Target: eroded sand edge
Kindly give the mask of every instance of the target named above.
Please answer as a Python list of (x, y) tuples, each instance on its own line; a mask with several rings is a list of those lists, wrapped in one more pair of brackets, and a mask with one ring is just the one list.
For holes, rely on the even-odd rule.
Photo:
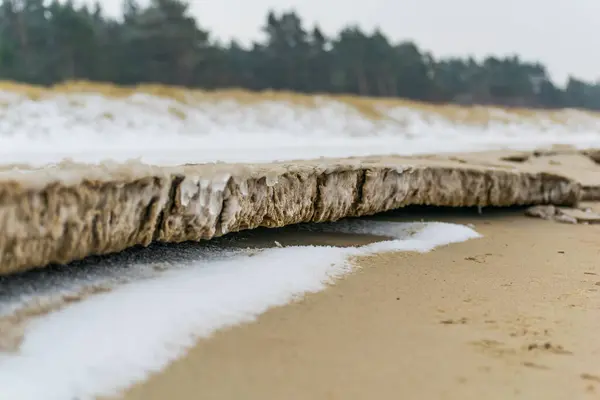
[(205, 240), (232, 232), (259, 227), (279, 227), (295, 223), (334, 221), (346, 217), (369, 215), (409, 205), (460, 206), (501, 206), (541, 204), (574, 205), (584, 197), (593, 197), (596, 173), (586, 165), (574, 173), (572, 168), (559, 168), (556, 163), (530, 162), (547, 156), (578, 157), (594, 166), (593, 152), (581, 153), (567, 149), (550, 153), (480, 153), (468, 155), (405, 157), (375, 157), (355, 159), (330, 159), (264, 164), (212, 164), (159, 167), (138, 163), (91, 165), (65, 163), (36, 170), (25, 166), (2, 167), (0, 173), (0, 274), (8, 274), (56, 263), (65, 263), (89, 256), (118, 252), (137, 245), (148, 246), (152, 241), (173, 242)]

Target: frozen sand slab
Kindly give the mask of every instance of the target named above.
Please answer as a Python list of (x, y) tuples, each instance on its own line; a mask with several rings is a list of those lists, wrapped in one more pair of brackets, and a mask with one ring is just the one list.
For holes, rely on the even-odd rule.
[(205, 240), (231, 232), (260, 227), (277, 227), (304, 222), (336, 221), (342, 218), (369, 215), (409, 205), (460, 206), (501, 206), (547, 204), (574, 205), (582, 196), (581, 183), (543, 165), (501, 162), (495, 153), (486, 158), (481, 153), (471, 162), (452, 156), (407, 157), (376, 157), (349, 159), (329, 159), (263, 164), (213, 164), (158, 167), (138, 163), (86, 165), (65, 162), (45, 168), (5, 168), (0, 171), (0, 274), (7, 274), (55, 263), (65, 263), (92, 255), (108, 254), (138, 245), (145, 246), (154, 241), (173, 242)]

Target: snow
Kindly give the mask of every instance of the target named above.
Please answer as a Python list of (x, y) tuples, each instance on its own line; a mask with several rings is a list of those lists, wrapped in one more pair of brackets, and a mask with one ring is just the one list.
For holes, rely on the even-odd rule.
[(231, 162), (262, 162), (331, 157), (471, 151), (505, 148), (522, 150), (559, 143), (583, 147), (600, 146), (600, 116), (572, 110), (560, 111), (558, 121), (541, 112), (525, 118), (499, 110), (488, 111), (492, 118), (485, 124), (458, 123), (433, 112), (406, 106), (380, 107), (379, 111), (385, 118), (377, 120), (369, 119), (350, 105), (329, 99), (317, 99), (318, 108), (278, 101), (258, 101), (254, 103), (238, 103), (235, 98), (181, 103), (171, 99), (139, 94), (124, 98), (110, 98), (97, 94), (60, 94), (35, 100), (7, 91), (0, 91), (0, 158), (4, 164), (28, 163), (37, 166), (69, 158), (75, 161), (96, 163), (109, 159), (116, 161), (136, 159), (156, 165), (167, 165), (218, 161)]
[[(284, 305), (307, 293), (320, 291), (337, 278), (353, 270), (348, 257), (384, 251), (412, 251), (427, 252), (438, 246), (464, 241), (480, 236), (471, 229), (460, 225), (441, 223), (404, 223), (353, 220), (338, 224), (326, 224), (326, 230), (384, 235), (394, 239), (355, 248), (318, 247), (291, 247), (267, 249), (251, 256), (246, 251), (230, 257), (206, 258), (166, 272), (159, 277), (140, 280), (114, 288), (110, 293), (100, 294), (31, 322), (19, 353), (0, 356), (0, 386), (3, 398), (14, 400), (38, 400), (91, 399), (97, 396), (111, 396), (161, 369), (185, 353), (197, 338), (209, 336), (219, 329), (253, 320), (271, 307)], [(397, 268), (409, 268), (400, 264)]]

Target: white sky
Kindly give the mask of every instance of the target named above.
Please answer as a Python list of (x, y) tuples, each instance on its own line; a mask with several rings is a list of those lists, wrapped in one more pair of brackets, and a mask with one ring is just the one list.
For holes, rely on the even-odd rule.
[[(208, 29), (217, 37), (224, 40), (236, 38), (244, 44), (261, 37), (259, 28), (263, 25), (269, 8), (279, 11), (295, 9), (303, 18), (306, 28), (318, 23), (327, 34), (334, 34), (347, 23), (357, 23), (368, 32), (378, 26), (393, 41), (412, 39), (423, 49), (431, 50), (436, 57), (451, 55), (472, 55), (479, 58), (489, 54), (500, 55), (516, 53), (529, 60), (544, 62), (556, 83), (563, 84), (570, 73), (593, 82), (600, 78), (600, 52), (596, 38), (600, 38), (600, 0), (370, 0), (362, 1), (340, 0), (191, 0), (192, 10), (201, 27)], [(105, 10), (111, 14), (119, 12), (121, 0), (102, 0)]]

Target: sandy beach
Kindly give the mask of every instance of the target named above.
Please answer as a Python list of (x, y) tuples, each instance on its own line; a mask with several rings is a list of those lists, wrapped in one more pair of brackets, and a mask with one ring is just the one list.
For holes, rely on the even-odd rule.
[(600, 263), (600, 204), (585, 204), (597, 213), (576, 208), (580, 201), (600, 201), (600, 117), (597, 113), (425, 105), (406, 101), (230, 91), (213, 93), (163, 87), (127, 89), (95, 84), (74, 84), (52, 89), (24, 86), (1, 88), (3, 124), (0, 128), (1, 183), (0, 234), (0, 400), (311, 399), (600, 399)]
[(600, 398), (600, 340), (596, 339), (600, 326), (600, 246), (600, 226), (565, 224), (525, 217), (522, 210), (485, 210), (481, 216), (474, 210), (460, 211), (411, 209), (377, 217), (397, 221), (423, 220), (472, 224), (483, 238), (443, 247), (428, 253), (386, 253), (353, 260), (361, 268), (322, 292), (308, 295), (299, 302), (269, 310), (254, 322), (217, 332), (212, 338), (200, 341), (187, 355), (147, 381), (132, 388), (119, 398), (126, 400), (181, 399), (415, 399)]

